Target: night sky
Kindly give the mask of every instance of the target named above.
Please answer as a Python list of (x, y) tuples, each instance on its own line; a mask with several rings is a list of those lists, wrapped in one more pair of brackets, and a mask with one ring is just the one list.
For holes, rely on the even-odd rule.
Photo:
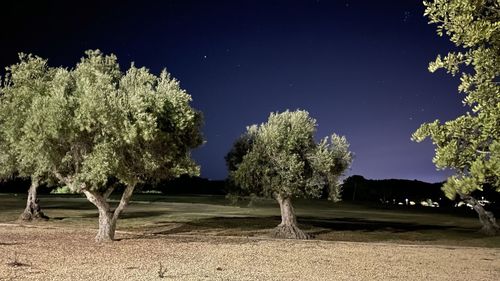
[(221, 180), (227, 176), (224, 157), (237, 137), (244, 132), (247, 125), (264, 122), (270, 112), (300, 109), (308, 110), (318, 123), (318, 139), (334, 132), (347, 137), (356, 156), (349, 175), (359, 174), (372, 179), (395, 178), (415, 179), (432, 182), (444, 180), (448, 173), (436, 170), (431, 160), (435, 151), (430, 142), (418, 144), (410, 140), (411, 134), (425, 121), (452, 119), (466, 111), (457, 92), (458, 80), (441, 71), (433, 74), (427, 71), (428, 62), (454, 48), (447, 38), (437, 37), (435, 26), (427, 24), (421, 0), (393, 1), (336, 1), (314, 0), (290, 1), (219, 1), (187, 0), (150, 2), (143, 0), (136, 3), (126, 1), (103, 3), (88, 1), (53, 2), (49, 1), (1, 1), (0, 6), (0, 69), (17, 62), (17, 52), (32, 53), (48, 59), (51, 66), (74, 66), (86, 49), (99, 49), (106, 53), (116, 54), (123, 69), (127, 68), (133, 60), (137, 66), (144, 66), (157, 74), (165, 67), (193, 97), (193, 106), (205, 113), (204, 133), (207, 143), (192, 154), (202, 168), (202, 177)]

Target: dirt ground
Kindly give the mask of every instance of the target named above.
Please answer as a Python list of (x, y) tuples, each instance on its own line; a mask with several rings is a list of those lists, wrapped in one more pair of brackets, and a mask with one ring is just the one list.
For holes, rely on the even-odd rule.
[(368, 243), (278, 240), (237, 237), (183, 236), (176, 235), (156, 236), (140, 236), (129, 233), (118, 233), (116, 243), (98, 244), (93, 242), (94, 230), (28, 227), (3, 224), (0, 228), (0, 280), (209, 280), (500, 280), (500, 248), (476, 248)]

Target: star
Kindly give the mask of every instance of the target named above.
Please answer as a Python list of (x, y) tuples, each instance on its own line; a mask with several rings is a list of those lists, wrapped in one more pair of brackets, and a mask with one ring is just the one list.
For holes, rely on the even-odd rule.
[(409, 18), (410, 18), (411, 14), (409, 11), (405, 11), (403, 17), (403, 22), (408, 22)]

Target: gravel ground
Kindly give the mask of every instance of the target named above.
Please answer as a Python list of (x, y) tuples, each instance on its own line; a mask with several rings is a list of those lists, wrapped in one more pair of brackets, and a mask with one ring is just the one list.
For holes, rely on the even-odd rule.
[[(94, 230), (43, 228), (0, 225), (0, 280), (208, 280), (500, 280), (500, 249), (403, 245), (393, 244), (282, 240), (227, 237), (153, 236), (140, 237), (127, 233), (118, 233), (116, 243), (97, 244), (93, 242)], [(159, 276), (160, 262), (162, 266), (163, 278)]]

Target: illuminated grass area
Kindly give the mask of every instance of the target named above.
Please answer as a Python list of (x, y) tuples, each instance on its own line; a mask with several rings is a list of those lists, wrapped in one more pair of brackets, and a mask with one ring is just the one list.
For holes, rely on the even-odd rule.
[[(324, 200), (295, 200), (295, 206), (299, 223), (304, 230), (319, 240), (373, 242), (384, 242), (410, 244), (445, 245), (492, 247), (500, 247), (500, 237), (486, 237), (476, 231), (480, 228), (479, 220), (472, 215), (446, 213), (437, 209), (384, 209), (373, 206), (360, 205), (343, 202), (335, 203)], [(272, 200), (260, 200), (248, 206), (249, 201), (241, 201), (235, 206), (222, 196), (171, 196), (135, 194), (131, 203), (118, 221), (118, 231), (131, 231), (139, 234), (236, 236), (269, 237), (269, 231), (280, 222), (278, 205)], [(83, 197), (78, 195), (46, 195), (40, 197), (43, 210), (51, 219), (46, 222), (32, 223), (42, 227), (97, 228), (97, 209)], [(0, 223), (15, 222), (25, 205), (26, 195), (0, 194)]]

